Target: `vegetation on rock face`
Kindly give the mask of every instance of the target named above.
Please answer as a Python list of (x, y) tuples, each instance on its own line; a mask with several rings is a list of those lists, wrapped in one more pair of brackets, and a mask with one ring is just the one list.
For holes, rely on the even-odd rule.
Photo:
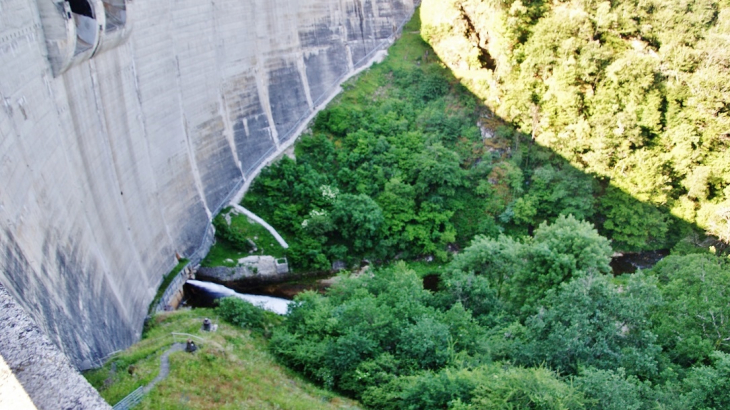
[(184, 258), (179, 260), (177, 265), (169, 272), (164, 276), (162, 281), (155, 296), (150, 304), (148, 311), (151, 313), (153, 313), (165, 292), (169, 286), (175, 278), (180, 272), (189, 262), (189, 260)]

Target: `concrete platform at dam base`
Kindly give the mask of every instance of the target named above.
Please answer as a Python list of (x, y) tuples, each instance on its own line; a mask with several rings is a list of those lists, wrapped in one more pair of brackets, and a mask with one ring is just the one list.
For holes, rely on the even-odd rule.
[[(0, 182), (0, 281), (12, 301), (27, 314), (51, 345), (67, 356), (72, 369), (97, 367), (109, 353), (126, 348), (140, 338), (144, 317), (164, 274), (177, 264), (176, 256), (203, 257), (212, 216), (244, 191), (259, 168), (290, 145), (315, 112), (338, 91), (342, 80), (366, 65), (395, 39), (401, 26), (411, 17), (418, 0), (246, 0), (156, 2), (145, 0), (0, 0)], [(12, 333), (1, 332), (0, 342), (7, 343)], [(2, 351), (6, 364), (16, 360)]]

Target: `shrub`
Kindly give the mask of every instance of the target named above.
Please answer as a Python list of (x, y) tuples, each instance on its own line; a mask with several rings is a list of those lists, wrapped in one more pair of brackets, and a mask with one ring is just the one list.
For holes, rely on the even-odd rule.
[(220, 214), (213, 219), (213, 226), (215, 227), (217, 236), (229, 242), (241, 251), (247, 252), (252, 249), (251, 243), (246, 236), (231, 227), (227, 222), (223, 216)]
[(218, 301), (218, 306), (215, 311), (226, 321), (237, 326), (254, 329), (265, 329), (266, 325), (265, 314), (263, 310), (244, 300), (236, 297), (226, 297)]

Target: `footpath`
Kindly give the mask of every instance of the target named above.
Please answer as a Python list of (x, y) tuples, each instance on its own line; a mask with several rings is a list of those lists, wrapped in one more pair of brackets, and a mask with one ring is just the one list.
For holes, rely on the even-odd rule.
[(126, 397), (113, 406), (113, 410), (128, 410), (140, 403), (144, 396), (152, 390), (156, 385), (167, 377), (170, 371), (169, 356), (172, 353), (185, 350), (187, 344), (183, 343), (174, 343), (169, 349), (164, 352), (160, 358), (160, 370), (158, 376), (145, 386), (141, 386), (131, 393)]

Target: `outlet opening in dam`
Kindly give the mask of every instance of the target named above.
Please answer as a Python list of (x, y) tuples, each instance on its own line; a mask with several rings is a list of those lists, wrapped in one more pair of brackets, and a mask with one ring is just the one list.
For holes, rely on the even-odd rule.
[(84, 16), (94, 19), (95, 18), (92, 6), (87, 0), (69, 0), (69, 4), (71, 9), (73, 13)]
[(125, 0), (102, 0), (106, 19), (105, 27), (105, 31), (108, 32), (124, 27), (126, 23), (126, 5)]
[(75, 53), (77, 55), (92, 48), (96, 42), (96, 38), (99, 33), (97, 26), (94, 10), (92, 5), (86, 0), (69, 0), (68, 2), (73, 14), (73, 19), (76, 26), (77, 39)]

